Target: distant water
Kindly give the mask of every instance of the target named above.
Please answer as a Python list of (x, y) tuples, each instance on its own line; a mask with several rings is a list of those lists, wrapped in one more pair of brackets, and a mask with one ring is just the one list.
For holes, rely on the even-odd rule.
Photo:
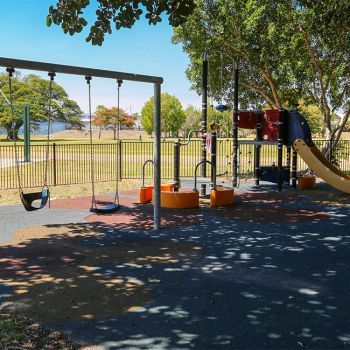
[[(51, 124), (50, 133), (54, 133), (66, 130), (66, 123), (62, 122), (54, 122), (52, 123)], [(39, 128), (34, 130), (32, 130), (31, 135), (43, 135), (47, 134), (47, 130), (48, 124), (47, 122), (42, 122), (40, 123), (39, 124)], [(6, 134), (5, 130), (0, 128), (0, 134)], [(19, 134), (22, 135), (23, 133), (23, 125), (20, 129)]]

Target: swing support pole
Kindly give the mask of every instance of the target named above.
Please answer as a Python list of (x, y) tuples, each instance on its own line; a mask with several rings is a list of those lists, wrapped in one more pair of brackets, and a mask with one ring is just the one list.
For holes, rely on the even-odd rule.
[(238, 181), (238, 157), (239, 159), (238, 150), (238, 127), (239, 105), (239, 97), (238, 93), (239, 85), (239, 71), (237, 63), (235, 63), (234, 66), (234, 87), (233, 120), (233, 144), (232, 165), (233, 187), (237, 187)]
[[(207, 51), (205, 51), (203, 56), (202, 69), (202, 105), (201, 128), (201, 136), (202, 140), (201, 145), (201, 175), (204, 179), (207, 175), (206, 172), (206, 144), (207, 122), (207, 107), (208, 85), (208, 68)], [(202, 196), (206, 195), (206, 185), (202, 184), (201, 194)]]

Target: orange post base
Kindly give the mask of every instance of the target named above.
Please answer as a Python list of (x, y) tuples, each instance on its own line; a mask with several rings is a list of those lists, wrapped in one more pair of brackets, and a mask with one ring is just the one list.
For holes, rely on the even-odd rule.
[(215, 207), (229, 205), (234, 203), (234, 189), (221, 187), (217, 186), (216, 190), (211, 190), (210, 201), (210, 205), (211, 207)]
[(176, 208), (180, 209), (198, 208), (199, 206), (199, 192), (197, 191), (190, 191), (174, 192), (170, 192), (162, 191), (161, 194), (160, 203), (161, 207), (166, 208)]
[(302, 190), (305, 189), (312, 189), (316, 188), (316, 176), (314, 175), (304, 174), (303, 176), (298, 179), (298, 188)]
[[(147, 186), (140, 188), (139, 195), (139, 200), (140, 204), (144, 204), (148, 203), (152, 201), (152, 198), (154, 186)], [(164, 184), (166, 185), (161, 185), (161, 191), (166, 191), (173, 192), (174, 190), (174, 184)]]

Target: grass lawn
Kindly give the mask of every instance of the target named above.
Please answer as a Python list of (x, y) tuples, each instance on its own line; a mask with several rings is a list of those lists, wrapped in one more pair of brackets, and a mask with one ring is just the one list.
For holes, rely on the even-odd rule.
[[(54, 143), (73, 144), (77, 143), (82, 144), (88, 144), (90, 140), (89, 132), (85, 130), (84, 131), (72, 130), (66, 130), (61, 132), (55, 133), (50, 135), (50, 142)], [(141, 134), (142, 140), (153, 140), (147, 133), (143, 131), (133, 130), (120, 130), (120, 139), (125, 140), (139, 140), (139, 137)], [(103, 143), (109, 143), (114, 142), (112, 130), (103, 130), (101, 134), (101, 138), (99, 138), (99, 134), (98, 130), (93, 130), (93, 142), (98, 144)], [(31, 135), (31, 144), (41, 144), (46, 143), (47, 135)], [(0, 146), (5, 145), (11, 145), (14, 143), (11, 141), (7, 141), (4, 135), (0, 135)], [(23, 142), (21, 139), (19, 143)], [(19, 136), (22, 138), (22, 135)]]

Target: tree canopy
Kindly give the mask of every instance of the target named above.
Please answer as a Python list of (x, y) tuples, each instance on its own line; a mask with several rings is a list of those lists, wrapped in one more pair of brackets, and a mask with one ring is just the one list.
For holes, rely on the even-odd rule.
[[(161, 93), (161, 132), (166, 133), (177, 134), (179, 130), (182, 126), (186, 120), (186, 116), (183, 110), (182, 106), (180, 102), (176, 97), (171, 95), (167, 93)], [(154, 97), (152, 96), (145, 104), (142, 109), (141, 114), (141, 123), (147, 133), (150, 134), (153, 132), (154, 128), (153, 118), (154, 114)]]
[(200, 92), (201, 72), (201, 64), (204, 52), (208, 49), (210, 95), (217, 100), (223, 99), (232, 104), (232, 88), (233, 62), (238, 62), (240, 71), (240, 108), (268, 106), (270, 108), (293, 107), (302, 100), (306, 103), (317, 105), (322, 116), (327, 138), (337, 140), (342, 130), (342, 126), (334, 128), (331, 123), (332, 116), (337, 109), (346, 110), (345, 124), (349, 116), (350, 73), (349, 60), (350, 37), (349, 33), (350, 21), (348, 16), (350, 5), (349, 1), (311, 0), (288, 0), (284, 1), (274, 0), (197, 0), (194, 12), (188, 18), (186, 24), (175, 28), (173, 42), (182, 44), (190, 59), (190, 65), (187, 71), (188, 78), (192, 81), (194, 89)]
[(111, 34), (113, 25), (116, 30), (123, 28), (131, 28), (140, 17), (145, 13), (145, 17), (150, 24), (156, 24), (162, 21), (161, 15), (165, 14), (168, 19), (170, 25), (177, 26), (183, 23), (194, 8), (194, 0), (134, 0), (130, 1), (114, 0), (99, 0), (91, 2), (87, 0), (71, 1), (73, 0), (58, 0), (55, 6), (50, 6), (46, 24), (51, 27), (52, 23), (61, 26), (63, 31), (71, 35), (82, 32), (83, 28), (88, 25), (88, 21), (84, 14), (84, 10), (95, 10), (96, 17), (94, 23), (90, 26), (90, 30), (86, 40), (94, 45), (102, 45), (105, 38), (105, 34)]
[[(38, 76), (32, 74), (22, 77), (20, 73), (16, 73), (16, 75), (13, 79), (12, 87), (13, 93), (13, 103), (17, 112), (12, 117), (11, 108), (7, 106), (6, 100), (0, 95), (0, 126), (7, 130), (7, 139), (13, 139), (13, 128), (17, 139), (19, 129), (23, 125), (22, 112), (21, 108), (15, 106), (27, 104), (30, 108), (30, 123), (31, 129), (36, 128), (41, 121), (48, 121), (49, 81)], [(58, 83), (53, 82), (52, 102), (51, 115), (52, 120), (63, 121), (75, 125), (80, 123), (79, 116), (83, 113), (76, 102), (70, 99), (66, 91)], [(9, 100), (9, 91), (8, 78), (7, 74), (0, 74), (0, 87)]]
[(182, 129), (184, 137), (187, 137), (188, 133), (193, 130), (200, 130), (201, 128), (201, 113), (200, 109), (193, 107), (195, 106), (189, 105), (184, 111), (186, 119), (182, 127)]
[(116, 139), (116, 134), (117, 128), (123, 126), (128, 127), (132, 127), (134, 124), (132, 117), (127, 114), (123, 109), (119, 108), (119, 126), (118, 123), (118, 107), (114, 107), (108, 108), (102, 105), (98, 105), (96, 109), (96, 114), (92, 122), (92, 124), (100, 128), (100, 135), (102, 129), (109, 126), (113, 126), (114, 135), (114, 139)]

